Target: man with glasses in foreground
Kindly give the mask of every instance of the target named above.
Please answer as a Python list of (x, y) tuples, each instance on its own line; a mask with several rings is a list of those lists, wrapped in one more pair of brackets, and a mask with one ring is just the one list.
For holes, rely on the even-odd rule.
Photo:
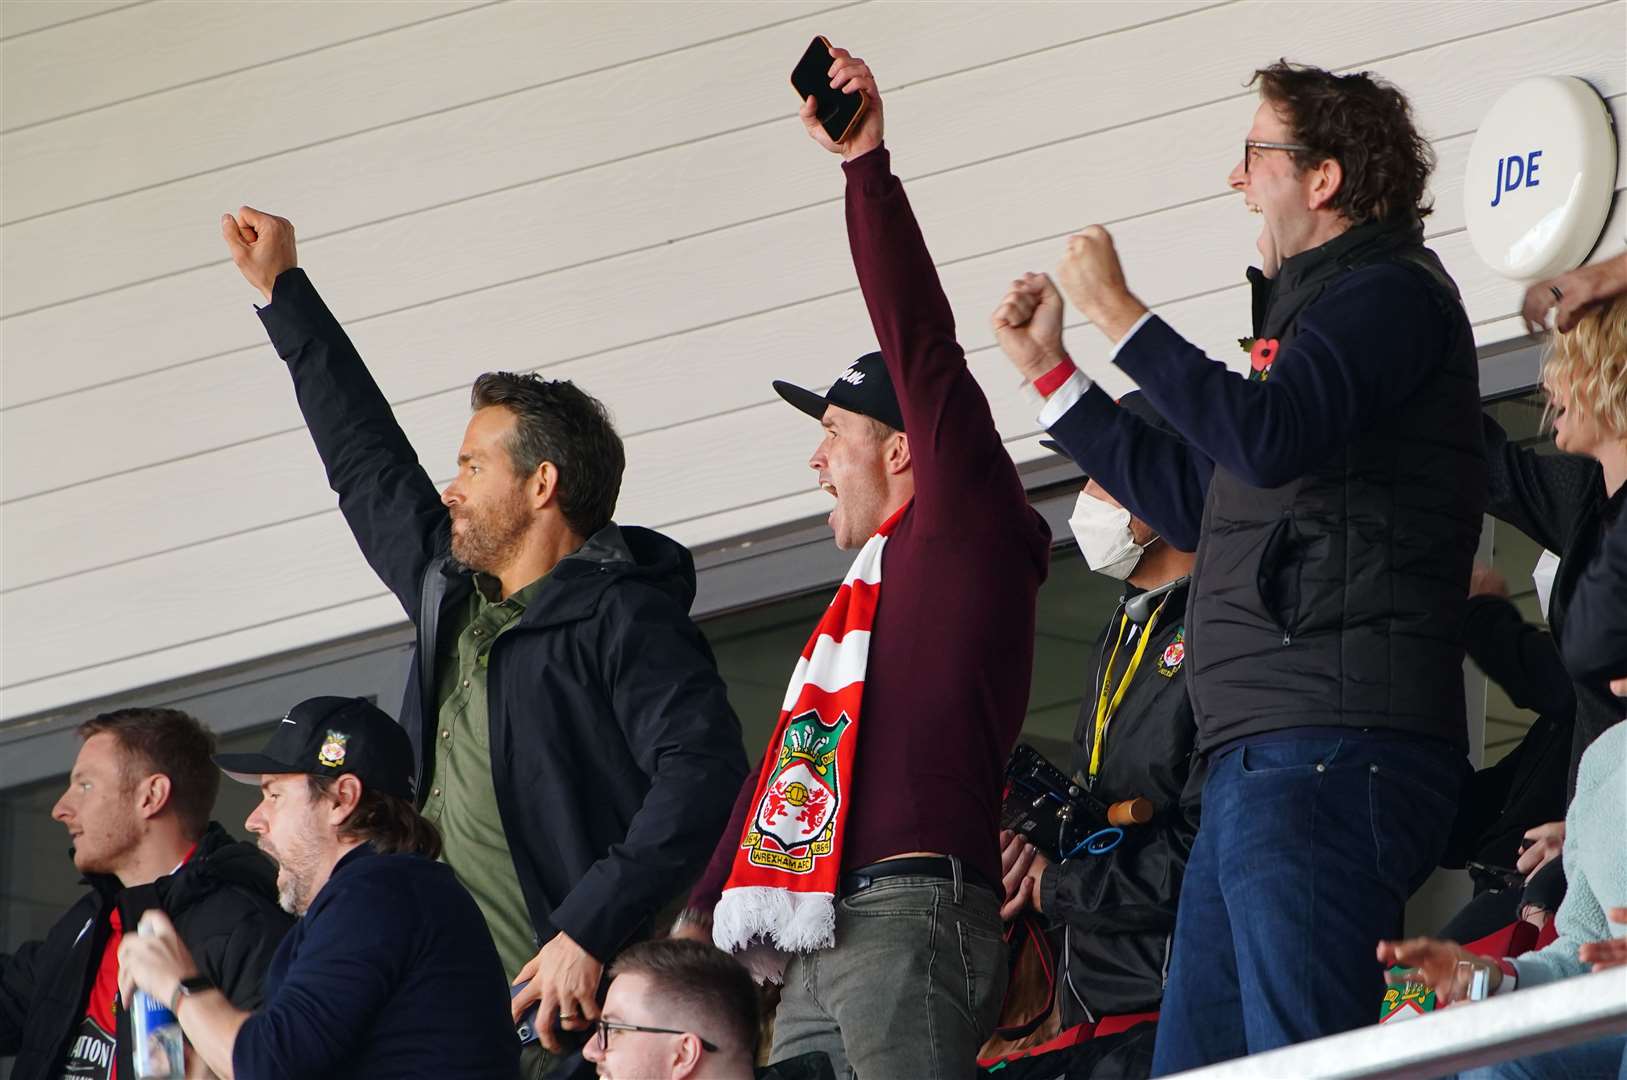
[(643, 942), (624, 951), (611, 968), (612, 977), (594, 1034), (582, 1052), (597, 1067), (599, 1077), (635, 1080), (745, 1080), (754, 1076), (767, 1080), (819, 1080), (834, 1076), (823, 1054), (807, 1054), (757, 1072), (753, 1067), (759, 1035), (758, 994), (746, 969), (730, 955), (710, 945), (690, 940), (669, 939)]
[[(1401, 92), (1363, 73), (1343, 75), (1282, 62), (1255, 73), (1263, 96), (1230, 184), (1263, 220), (1246, 370), (1212, 360), (1130, 293), (1110, 235), (1096, 225), (1071, 238), (1057, 287), (1037, 273), (1016, 282), (993, 320), (1006, 354), (1047, 400), (1039, 420), (1079, 464), (1127, 509), (1167, 536), (1190, 518), (1188, 493), (1207, 482), (1186, 618), (1188, 687), (1208, 768), (1201, 821), (1180, 893), (1172, 961), (1158, 1029), (1153, 1073), (1167, 1074), (1369, 1024), (1384, 983), (1367, 939), (1401, 923), (1404, 904), (1441, 856), (1467, 767), (1462, 630), (1469, 573), (1489, 492), (1473, 334), (1453, 282), (1422, 239), (1432, 155)], [(1114, 402), (1068, 361), (1062, 347), (1062, 294), (1113, 344), (1112, 357), (1178, 434), (1163, 433)]]

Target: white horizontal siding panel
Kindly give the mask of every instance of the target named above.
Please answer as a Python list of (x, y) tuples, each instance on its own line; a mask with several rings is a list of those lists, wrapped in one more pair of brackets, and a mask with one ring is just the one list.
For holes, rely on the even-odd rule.
[[(10, 689), (1, 708), (8, 717), (49, 706), (53, 695), (63, 695), (55, 703), (90, 696), (103, 671), (123, 671), (133, 685), (199, 669), (185, 665), (199, 661), (205, 667), (256, 657), (290, 644), (276, 645), (265, 628), (306, 620), (310, 635), (296, 645), (348, 633), (399, 620), (390, 603), (376, 603), (376, 584), (364, 565), (357, 571), (354, 549), (336, 513), (329, 511), (304, 520), (276, 526), (56, 582), (45, 588), (17, 590), (0, 599), (0, 619), (9, 628), (56, 619), (76, 607), (88, 614), (76, 626), (70, 654), (90, 664), (90, 671), (39, 663), (40, 675), (18, 674), (17, 661), (40, 662), (45, 650), (13, 652), (12, 642), (23, 635), (6, 633), (5, 678)], [(644, 435), (629, 446), (639, 474), (676, 489), (690, 483), (698, 497), (687, 500), (678, 531), (693, 544), (784, 521), (789, 507), (804, 509), (824, 505), (807, 487), (805, 460), (814, 433), (803, 424), (788, 423), (786, 408), (775, 399), (728, 417), (714, 417)], [(223, 607), (195, 598), (192, 614), (200, 638), (166, 637), (144, 641), (145, 623), (131, 613), (106, 612), (97, 598), (118, 594), (120, 582), (132, 581), (143, 598), (155, 587), (199, 597), (219, 575), (242, 575), (244, 566), (260, 566), (267, 538), (300, 552), (300, 567), (315, 567), (312, 577), (329, 584), (302, 594), (316, 615), (282, 614), (281, 595), (268, 620), (253, 621), (256, 603)], [(1243, 289), (1234, 286), (1167, 306), (1171, 322), (1222, 357), (1235, 348), (1236, 324), (1247, 317)], [(1509, 312), (1517, 301), (1517, 286), (1476, 271), (1466, 239), (1458, 233), (1437, 245), (1463, 281), (1472, 312)], [(972, 358), (1008, 435), (1032, 428), (1032, 408), (1015, 395), (1004, 360), (986, 346)], [(991, 301), (978, 299), (973, 312), (957, 294), (997, 289), (1010, 271), (971, 259), (966, 277), (960, 264), (946, 269), (945, 278), (961, 319), (962, 335), (972, 345), (967, 327), (980, 327)], [(698, 452), (707, 463), (722, 460), (748, 446), (753, 462), (720, 477), (701, 469), (687, 469), (679, 480), (658, 472)], [(1233, 272), (1248, 260), (1254, 222), (1243, 224), (1240, 213), (1223, 198), (1216, 206), (1228, 209), (1241, 231), (1227, 236), (1207, 235), (1201, 242), (1237, 251), (1231, 262)], [(458, 408), (427, 409), (425, 421), (407, 425), (431, 437), (454, 438), (463, 421), (461, 402)], [(938, 251), (940, 233), (953, 238), (970, 231), (965, 208), (925, 221), (929, 240)], [(1127, 252), (1132, 241), (1152, 254), (1165, 242), (1152, 232), (1136, 237), (1129, 221), (1118, 232)], [(347, 559), (362, 583), (355, 594), (323, 576)], [(717, 507), (710, 494), (741, 473), (748, 474), (735, 490), (732, 505)], [(305, 588), (273, 570), (269, 576), (278, 590)], [(274, 359), (262, 358), (283, 382), (280, 392), (287, 397), (286, 381)], [(1044, 254), (1036, 244), (1032, 253), (1019, 249), (1002, 255), (1039, 258)], [(347, 613), (371, 604), (372, 614), (349, 622)], [(42, 597), (50, 597), (50, 613), (30, 607)], [(129, 661), (132, 640), (149, 653)], [(186, 617), (179, 609), (165, 613), (164, 624)], [(1617, 238), (1622, 226), (1620, 207), (1610, 226)], [(631, 508), (646, 497), (630, 488)], [(1070, 341), (1094, 332), (1081, 328), (1071, 331)], [(910, 186), (924, 208), (926, 202), (917, 190), (931, 180)], [(99, 627), (88, 612), (111, 616)], [(818, 300), (798, 305), (802, 311), (815, 312)], [(233, 643), (224, 651), (213, 646), (224, 639)], [(274, 500), (279, 492), (267, 489), (262, 495)], [(65, 652), (63, 639), (54, 643), (57, 653)], [(747, 318), (773, 319), (773, 312)], [(851, 292), (835, 299), (851, 303)], [(5, 526), (9, 538), (13, 528), (9, 516)], [(110, 659), (103, 669), (97, 655)]]
[[(704, 447), (680, 449), (696, 425), (664, 403), (698, 399), (713, 416), (700, 421), (726, 428), (737, 411), (776, 400), (767, 383), (775, 376), (822, 387), (848, 358), (873, 346), (859, 298), (851, 287), (846, 292), (625, 351), (611, 367), (594, 360), (577, 365), (584, 385), (610, 402), (637, 401), (643, 408), (616, 412), (633, 463), (646, 456), (652, 468), (629, 467), (621, 508), (635, 520), (667, 522), (724, 513), (732, 499), (749, 504), (759, 496), (747, 477), (708, 479), (708, 470), (731, 467), (729, 456), (707, 463)], [(304, 429), (18, 502), (5, 553), (5, 582), (11, 589), (324, 512), (334, 504)], [(1115, 232), (1132, 286), (1149, 303), (1162, 309), (1187, 297), (1210, 295), (1240, 281), (1260, 223), (1227, 195), (1218, 202), (1193, 205), (1123, 223)], [(1063, 249), (1058, 237), (957, 262), (943, 272), (963, 343), (975, 353), (993, 346), (986, 320), (1009, 278), (1027, 268), (1049, 269)], [(437, 483), (445, 483), (467, 413), (464, 386), (398, 407), (400, 420)], [(1457, 271), (1477, 322), (1517, 310), (1520, 290), (1472, 259)], [(1013, 381), (1000, 361), (987, 385), (1001, 415), (1019, 424), (1008, 437), (1027, 431), (1027, 414), (1001, 384)], [(1443, 209), (1429, 220), (1432, 235), (1461, 232), (1460, 188), (1453, 183), (1436, 188)], [(1230, 343), (1247, 332), (1241, 307), (1226, 327), (1216, 357), (1240, 367), (1242, 354)], [(1086, 368), (1106, 346), (1092, 331), (1074, 331), (1073, 349)], [(1443, 143), (1443, 176), (1459, 179), (1466, 135)], [(1127, 385), (1117, 373), (1107, 373), (1103, 384), (1118, 393)], [(922, 211), (929, 237), (935, 220), (965, 220)], [(278, 364), (267, 356), (265, 362), (292, 398)], [(1461, 246), (1461, 239), (1448, 238), (1442, 257)], [(97, 527), (111, 521), (124, 523), (115, 531)], [(149, 512), (161, 501), (165, 514)]]
[[(493, 192), (476, 211), (487, 227), (471, 241), (477, 249), (498, 220), (517, 233), (507, 243), (507, 255), (528, 254), (532, 273), (565, 266), (793, 207), (818, 197), (808, 156), (782, 153), (796, 103), (782, 69), (817, 28), (888, 56), (899, 95), (962, 69), (1182, 14), (1197, 3), (954, 5), (923, 27), (919, 9), (901, 5), (864, 5), (814, 16), (643, 62), (632, 68), (599, 72), (178, 181), (3, 229), (0, 261), (10, 284), (0, 302), (13, 318), (43, 306), (225, 261), (212, 224), (217, 214), (245, 203), (273, 209), (297, 222), (307, 241)], [(70, 374), (25, 376), (3, 390), (5, 405), (138, 372), (152, 351), (104, 349), (74, 336), (75, 311), (46, 312), (6, 331), (25, 351), (37, 340), (81, 352), (90, 363)], [(117, 319), (132, 296), (98, 297), (80, 314)], [(192, 277), (138, 291), (141, 295), (186, 292)], [(367, 234), (352, 232), (346, 242), (366, 248)], [(774, 136), (750, 130), (777, 119)], [(740, 71), (740, 56), (755, 57), (753, 71)], [(784, 19), (795, 10), (760, 8)]]
[[(183, 667), (188, 646), (206, 647), (215, 664), (253, 658), (266, 630), (298, 619), (315, 634), (306, 644), (398, 623), (398, 609), (391, 603), (364, 605), (379, 589), (335, 511), (147, 559), (134, 566), (87, 573), (43, 588), (18, 590), (0, 597), (0, 625), (30, 627), (30, 633), (5, 634), (6, 716), (48, 707), (51, 696), (86, 684), (65, 677), (104, 679), (106, 671), (142, 672), (141, 683), (173, 676), (165, 656)], [(755, 491), (761, 518), (738, 506), (702, 517), (685, 516), (676, 532), (688, 543), (701, 544), (785, 520), (784, 511), (821, 508), (825, 500), (808, 489), (805, 458), (818, 436), (811, 423), (789, 418), (788, 407), (776, 400), (727, 417), (715, 417), (637, 440), (629, 446), (629, 481), (638, 484), (686, 461), (685, 488), (699, 493), (722, 486)], [(1246, 320), (1246, 290), (1241, 285), (1160, 310), (1180, 332), (1221, 359), (1235, 352), (1235, 327)], [(1015, 393), (1004, 359), (985, 346), (971, 360), (1010, 439), (1029, 456), (1033, 406)], [(1504, 304), (1508, 283), (1490, 280), (1469, 283), (1464, 292), (1473, 317), (1479, 309)], [(1464, 265), (1476, 260), (1464, 233), (1456, 233), (1436, 245), (1465, 281)], [(221, 641), (239, 641), (247, 652), (222, 660)], [(1626, 217), (1619, 206), (1609, 225), (1618, 237)], [(372, 621), (347, 618), (345, 612), (366, 608)], [(134, 603), (106, 605), (108, 595), (130, 597)], [(1071, 338), (1090, 335), (1089, 327), (1075, 327)], [(664, 523), (624, 513), (623, 520)], [(118, 664), (126, 657), (141, 661), (135, 668)], [(107, 666), (83, 661), (102, 655)], [(243, 575), (244, 566), (256, 567), (260, 574)]]
[[(41, 495), (18, 504), (29, 511), (11, 531), (5, 553), (5, 587), (13, 588), (322, 510), (332, 505), (303, 428), (271, 438), (240, 443), (224, 450)], [(670, 404), (690, 397), (719, 413), (769, 399), (770, 375), (821, 384), (841, 361), (871, 346), (858, 298), (851, 291), (808, 312), (800, 304), (779, 316), (774, 312), (566, 365), (555, 375), (576, 378), (614, 403), (632, 403), (616, 411), (620, 428), (628, 436), (683, 421)], [(1235, 281), (1250, 249), (1231, 242), (1257, 227), (1228, 193), (1212, 208), (1189, 207), (1168, 223), (1156, 223), (1156, 235), (1177, 238), (1173, 250), (1140, 250), (1137, 224), (1122, 238), (1137, 281), (1154, 274), (1160, 290), (1145, 293), (1156, 304)], [(974, 172), (998, 172), (1017, 162), (995, 162), (986, 167), (928, 179), (912, 186), (919, 214), (929, 223), (950, 219), (956, 206), (994, 206), (993, 217), (1017, 234), (1045, 220), (1024, 221), (1024, 200), (989, 202), (1001, 190), (1034, 193), (1015, 179), (1029, 169), (987, 181), (982, 191), (960, 182)], [(1048, 271), (1062, 248), (1060, 239), (980, 259), (992, 266), (986, 297), (951, 290), (962, 314), (962, 335), (969, 345), (987, 336), (982, 320), (1008, 276), (1029, 267)], [(1470, 135), (1442, 141), (1434, 194), (1439, 208), (1428, 224), (1432, 234), (1461, 228), (1461, 181)], [(461, 426), (466, 392), (463, 385), (404, 409), (410, 430), (415, 416), (441, 415)], [(292, 394), (280, 366), (263, 346), (241, 366), (267, 382), (266, 391), (292, 406)], [(415, 439), (435, 475), (448, 475), (457, 431), (446, 429), (438, 440)], [(1210, 213), (1231, 216), (1225, 237), (1204, 228)], [(1165, 265), (1206, 269), (1195, 279), (1161, 274)], [(1032, 173), (1048, 177), (1070, 173), (1043, 160)], [(131, 523), (109, 535), (95, 526), (111, 520)], [(145, 513), (160, 498), (169, 510), (160, 520)], [(760, 371), (738, 358), (772, 357)], [(848, 331), (838, 345), (824, 327)], [(718, 368), (738, 373), (732, 378), (709, 377)], [(22, 441), (17, 446), (19, 470), (26, 470)], [(651, 505), (645, 511), (664, 517), (666, 507)], [(1207, 259), (1186, 258), (1186, 251), (1207, 252)], [(979, 215), (962, 215), (956, 223), (978, 222)], [(1518, 289), (1508, 289), (1506, 303), (1514, 305)], [(1625, 99), (1618, 95), (1610, 104), (1619, 113)]]
[[(284, 618), (268, 620), (248, 628), (87, 665), (73, 671), (0, 688), (0, 722), (153, 685), (205, 671), (218, 670), (375, 630), (406, 624), (394, 596), (382, 594)], [(0, 597), (0, 619), (6, 616), (4, 601)]]
[(105, 15), (114, 11), (139, 4), (143, 0), (8, 0), (0, 5), (0, 40), (38, 32), (58, 25)]
[(181, 85), (220, 76), (473, 6), (476, 0), (418, 0), (390, 3), (361, 0), (328, 0), (317, 19), (306, 0), (259, 0), (255, 3), (199, 3), (194, 0), (159, 0), (0, 44), (0, 128), (9, 131)]
[[(0, 648), (7, 689), (49, 676), (71, 674), (108, 662), (203, 642), (211, 638), (307, 614), (375, 595), (384, 590), (360, 555), (337, 513), (150, 559), (134, 569), (117, 568), (0, 596), (0, 625), (6, 630)], [(97, 586), (113, 590), (92, 601)], [(90, 606), (80, 613), (72, 613), (82, 603)]]
[[(802, 251), (799, 273), (777, 279), (786, 292), (773, 292), (733, 271), (753, 255), (730, 246), (727, 257), (688, 261), (722, 269), (713, 276), (691, 269), (688, 302), (768, 308), (770, 318), (732, 319), (701, 349), (685, 336), (647, 344), (629, 363), (607, 370), (597, 363), (583, 365), (583, 383), (613, 406), (625, 437), (695, 418), (692, 413), (674, 413), (674, 403), (716, 414), (770, 399), (771, 376), (827, 382), (832, 370), (873, 343), (855, 290), (838, 207), (829, 204), (757, 225), (753, 245), (758, 252)], [(3, 555), (7, 589), (318, 511), (331, 504), (303, 429), (297, 427), (278, 435), (28, 498), (7, 505), (21, 511)], [(1229, 194), (1224, 209), (1203, 203), (1126, 223), (1121, 236), (1132, 278), (1158, 276), (1145, 298), (1156, 304), (1236, 279), (1241, 253), (1257, 224)], [(982, 322), (1012, 273), (1055, 256), (1062, 243), (1050, 239), (954, 264), (945, 279), (959, 283), (976, 274), (982, 287), (949, 289), (961, 317), (961, 332), (967, 343), (988, 336)], [(447, 476), (457, 436), (445, 423), (463, 421), (470, 368), (456, 388), (413, 401), (399, 410), (404, 426), (434, 475)], [(421, 340), (414, 331), (375, 350), (365, 336), (420, 321), (408, 318), (367, 325), (355, 335), (365, 357), (394, 359), (413, 346), (457, 355), (454, 341)], [(978, 199), (957, 199), (946, 207), (920, 210), (929, 237), (936, 231), (959, 232), (964, 223), (986, 216)], [(264, 346), (238, 365), (287, 404), (292, 398), (286, 376)], [(776, 327), (774, 357), (784, 356), (788, 342), (800, 342), (797, 364), (755, 363), (761, 343), (729, 332), (744, 322)], [(534, 320), (515, 344), (559, 326), (540, 297), (508, 304)], [(9, 467), (21, 478), (30, 472), (23, 448), (47, 435), (9, 424), (6, 436), (19, 451)], [(582, 315), (600, 324), (608, 313), (653, 307), (619, 298), (591, 305)], [(853, 329), (847, 348), (838, 353), (806, 333), (835, 326)], [(645, 518), (666, 518), (666, 507), (638, 502), (636, 476), (630, 476), (623, 498)], [(654, 490), (665, 497), (690, 500), (692, 485), (661, 480)], [(135, 427), (157, 439), (168, 427), (163, 418), (145, 414)], [(808, 284), (842, 295), (809, 304), (796, 303)], [(79, 419), (117, 441), (121, 434), (98, 427), (103, 418), (79, 409)], [(1175, 240), (1174, 252), (1140, 240), (1150, 234)], [(128, 523), (110, 535), (92, 526), (96, 520)], [(160, 517), (146, 512), (158, 497), (169, 510)], [(460, 333), (478, 322), (463, 317), (449, 324)], [(418, 423), (436, 423), (439, 437), (426, 438)]]
[[(7, 718), (401, 623), (394, 597), (382, 594), (335, 511), (50, 585), (0, 596), (0, 626), (40, 628), (43, 634), (5, 633), (3, 667), (9, 682), (0, 695), (0, 718)], [(701, 462), (726, 458), (772, 477), (771, 490), (751, 505), (677, 520), (671, 534), (691, 545), (704, 544), (819, 512), (829, 502), (821, 493), (805, 490), (804, 461), (815, 434), (807, 424), (787, 421), (786, 406), (777, 401), (750, 408), (725, 432), (684, 432), (666, 455), (711, 451)], [(1246, 319), (1247, 288), (1238, 286), (1164, 308), (1160, 314), (1215, 357), (1228, 357), (1236, 324)], [(1032, 405), (1016, 393), (1004, 359), (987, 346), (971, 358), (1020, 460), (1037, 457)], [(242, 580), (245, 566), (260, 568), (276, 599), (254, 595), (245, 602), (227, 604), (214, 582)], [(1438, 246), (1453, 264), (1475, 259), (1461, 232)], [(659, 450), (631, 454), (631, 471), (640, 474), (663, 455)], [(1490, 283), (1468, 293), (1472, 304), (1488, 293), (1500, 299), (1506, 288)], [(106, 596), (133, 594), (139, 603), (107, 606)], [(1616, 237), (1625, 222), (1619, 207), (1610, 224)], [(1090, 335), (1089, 327), (1071, 327), (1070, 342)], [(1072, 346), (1081, 357), (1092, 351), (1082, 340)], [(738, 471), (730, 469), (723, 482), (735, 483)], [(196, 636), (168, 629), (188, 625)], [(717, 417), (701, 424), (722, 427)], [(1240, 367), (1241, 352), (1229, 362)]]
[[(304, 427), (274, 436), (11, 503), (3, 509), (7, 516), (3, 582), (7, 591), (148, 554), (331, 509), (336, 504)], [(694, 332), (675, 342), (654, 342), (563, 366), (550, 374), (574, 378), (610, 403), (618, 428), (632, 444), (641, 432), (687, 423), (696, 401), (719, 413), (760, 403), (773, 395), (769, 382), (776, 377), (823, 386), (852, 358), (875, 347), (860, 296), (854, 288), (841, 295)], [(395, 406), (395, 412), (433, 478), (443, 485), (455, 469), (454, 458), (468, 414), (468, 384), (482, 367), (469, 366), (459, 387)], [(243, 361), (245, 373), (288, 404), (299, 423), (288, 374), (268, 344)], [(658, 502), (691, 503), (691, 487), (681, 477), (664, 479)], [(630, 471), (621, 506), (647, 520), (656, 507), (642, 505)], [(517, 336), (528, 337), (534, 329), (521, 324)], [(638, 403), (636, 409), (617, 406), (622, 399)], [(156, 499), (165, 512), (152, 514)]]
[(267, 65), (211, 83), (184, 87), (0, 137), (0, 183), (8, 192), (6, 222), (290, 150), (386, 124), (691, 46), (754, 25), (797, 17), (825, 6), (805, 1), (746, 6), (724, 2), (660, 4), (605, 0), (592, 4), (515, 2), (511, 0)]
[[(308, 152), (332, 155), (315, 168), (278, 172), (285, 155), (265, 164), (272, 177), (263, 180), (246, 169), (239, 183), (185, 199), (186, 210), (155, 214), (141, 204), (59, 231), (30, 223), (8, 229), (2, 254), (13, 271), (6, 301), (14, 310), (31, 282), (95, 280), (103, 257), (95, 237), (107, 237), (122, 275), (151, 276), (142, 261), (184, 235), (188, 266), (221, 258), (213, 223), (220, 209), (251, 200), (276, 207), (299, 223), (305, 237), (326, 236), (330, 202), (375, 220), (382, 215), (352, 202), (374, 198), (386, 214), (400, 211), (399, 190), (421, 205), (416, 169), (395, 165), (429, 156), (428, 179), (439, 193), (487, 173), (484, 167), (446, 175), (442, 162), (487, 161), (476, 145), (515, 142), (535, 158), (555, 140), (512, 133), (527, 130), (521, 115), (493, 114), (451, 133), (437, 117), (392, 129)], [(806, 155), (784, 153), (783, 120), (766, 139), (755, 133), (665, 152), (657, 160), (626, 162), (599, 175), (557, 180), (476, 204), (488, 234), (496, 221), (526, 234), (507, 249), (503, 267), (520, 257), (532, 273), (766, 214), (824, 196)], [(1180, 26), (1199, 23), (1191, 37), (1205, 41), (1226, 30), (1218, 21), (1227, 8), (1084, 43), (1021, 61), (1022, 72), (1069, 100), (1090, 100), (1092, 108), (999, 116), (1012, 72), (997, 66), (926, 86), (907, 85), (889, 94), (889, 109), (915, 133), (912, 151), (918, 171), (937, 171), (965, 161), (969, 152), (986, 157), (1225, 96), (1243, 99), (1234, 64), (1147, 85), (1147, 72), (1188, 57), (1167, 57)], [(86, 301), (86, 306), (51, 309), (0, 323), (8, 351), (30, 356), (67, 351), (81, 360), (73, 365), (30, 365), (0, 388), (7, 405), (181, 361), (160, 327), (189, 326), (200, 356), (234, 347), (218, 320), (222, 289), (201, 287), (207, 272), (155, 283)], [(600, 145), (623, 154), (636, 123), (599, 129), (559, 147), (569, 160), (528, 160), (527, 178), (577, 166)], [(1361, 63), (1389, 45), (1381, 35), (1340, 26), (1348, 63)], [(904, 26), (876, 25), (866, 35), (897, 38), (896, 57), (880, 52), (896, 68), (937, 50), (911, 51)], [(1454, 23), (1403, 27), (1410, 41), (1463, 29)], [(1506, 5), (1476, 8), (1476, 19), (1506, 21), (1524, 8)], [(376, 234), (366, 228), (339, 239), (366, 248)], [(525, 114), (577, 113), (563, 102)], [(516, 171), (497, 170), (495, 188), (514, 181)], [(973, 146), (960, 135), (969, 125), (984, 132)], [(684, 102), (685, 112), (704, 111), (701, 102)], [(152, 221), (164, 222), (161, 235), (146, 231)], [(1395, 8), (1428, 16), (1432, 7)], [(887, 7), (895, 19), (912, 8)], [(441, 290), (471, 287), (462, 280)]]
[[(820, 257), (777, 282), (776, 304), (843, 287), (849, 279), (842, 247), (826, 242), (827, 226), (797, 230), (794, 215), (524, 281), (532, 252), (552, 250), (551, 226), (574, 255), (593, 233), (568, 223), (578, 220), (561, 201), (540, 214), (527, 193), (444, 209), (301, 247), (324, 292), (359, 335), (375, 333), (367, 308), (395, 312), (384, 321), (404, 320), (398, 333), (367, 349), (388, 395), (399, 400), (460, 385), (473, 365), (466, 352), (485, 351), (485, 366), (536, 366), (618, 347), (627, 341), (684, 331), (671, 315), (681, 311), (689, 326), (748, 314), (751, 305), (730, 309), (717, 303), (706, 273), (739, 279), (741, 266), (774, 265), (784, 251), (815, 251)], [(1003, 212), (968, 216), (961, 227), (933, 241), (942, 262), (1099, 220), (1111, 221), (1224, 191), (1224, 177), (1235, 157), (1234, 131), (1245, 129), (1252, 98), (1241, 98), (1055, 145), (911, 184), (924, 212), (968, 200)], [(128, 448), (123, 467), (159, 462), (296, 426), (299, 418), (267, 369), (246, 367), (242, 351), (9, 412), (7, 445), (26, 446), (57, 425), (64, 403)], [(239, 350), (258, 348), (259, 326), (242, 315), (252, 294), (229, 268), (213, 268), (168, 285), (189, 302), (207, 294), (216, 309), (187, 319), (168, 311), (126, 313), (146, 334), (136, 333), (130, 348), (141, 350), (144, 336), (175, 340), (174, 326), (188, 327), (187, 342), (218, 325)], [(1529, 49), (1524, 29), (1484, 35), (1393, 62), (1403, 86), (1428, 80), (1422, 68), (1471, 66), (1516, 78), (1556, 62)], [(48, 473), (8, 468), (5, 494), (12, 499), (93, 477), (105, 468), (105, 457), (88, 447), (67, 447)], [(629, 293), (617, 280), (646, 281), (650, 301), (625, 317), (580, 327), (538, 321), (541, 312), (576, 309), (586, 298)], [(1474, 99), (1455, 92), (1422, 117), (1434, 130), (1466, 130), (1507, 82), (1487, 78)], [(828, 208), (841, 190), (828, 161), (805, 147), (795, 123), (756, 135), (779, 157), (810, 160)], [(1572, 69), (1615, 71), (1616, 91), (1627, 79), (1620, 39), (1594, 32), (1565, 37), (1593, 44), (1568, 57)], [(932, 117), (984, 96), (986, 87), (959, 101), (938, 100), (909, 126), (910, 105), (889, 104), (895, 132), (934, 131)], [(493, 327), (512, 328), (519, 320), (536, 328), (514, 351), (481, 350)], [(446, 288), (473, 289), (520, 275), (516, 284), (408, 311)], [(1614, 13), (1595, 9), (1565, 17), (1566, 30), (1594, 31)], [(913, 133), (901, 136), (898, 167), (907, 175), (920, 169)], [(5, 323), (8, 356), (30, 356)], [(1122, 183), (1126, 161), (1135, 163), (1138, 184)], [(22, 378), (37, 368), (62, 365), (12, 365)], [(585, 187), (575, 191), (585, 207), (597, 204)], [(784, 247), (757, 235), (765, 227)], [(444, 340), (450, 327), (465, 344)], [(381, 264), (404, 269), (381, 276)]]

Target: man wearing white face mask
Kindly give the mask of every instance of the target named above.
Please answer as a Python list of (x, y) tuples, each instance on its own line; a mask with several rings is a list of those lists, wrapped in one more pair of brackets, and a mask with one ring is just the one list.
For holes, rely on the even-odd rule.
[[(1095, 1038), (1068, 1051), (1067, 1075), (1148, 1076), (1155, 1026), (1147, 1016), (1160, 1008), (1182, 876), (1197, 829), (1203, 770), (1192, 754), (1197, 732), (1184, 676), (1186, 583), (1194, 558), (1157, 535), (1152, 526), (1135, 517), (1093, 479), (1083, 486), (1069, 524), (1083, 558), (1093, 571), (1127, 584), (1085, 669), (1086, 687), (1073, 740), (1071, 778), (1107, 804), (1136, 797), (1151, 800), (1156, 812), (1148, 824), (1128, 827), (1119, 845), (1100, 855), (1082, 853), (1055, 865), (1017, 835), (1002, 835), (1006, 919), (1032, 909), (1048, 921), (1060, 956), (1057, 989), (1063, 1028), (1098, 1021)], [(1137, 393), (1120, 404), (1160, 428), (1164, 423)]]

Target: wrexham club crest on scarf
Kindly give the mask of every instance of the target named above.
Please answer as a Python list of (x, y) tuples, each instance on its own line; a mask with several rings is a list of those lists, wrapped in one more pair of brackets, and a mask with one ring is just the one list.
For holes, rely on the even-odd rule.
[(833, 724), (827, 724), (812, 710), (790, 719), (779, 748), (775, 770), (758, 805), (753, 824), (741, 841), (750, 863), (805, 875), (813, 869), (816, 857), (830, 854), (837, 813), (842, 795), (837, 764), (839, 744), (853, 721), (843, 712)]
[(908, 509), (907, 502), (865, 544), (804, 648), (790, 679), (776, 729), (759, 772), (748, 817), (713, 922), (714, 941), (722, 949), (737, 954), (759, 980), (779, 982), (787, 953), (813, 951), (834, 945), (835, 893), (839, 882), (845, 822), (848, 818), (870, 637), (881, 589), (883, 556), (888, 534)]

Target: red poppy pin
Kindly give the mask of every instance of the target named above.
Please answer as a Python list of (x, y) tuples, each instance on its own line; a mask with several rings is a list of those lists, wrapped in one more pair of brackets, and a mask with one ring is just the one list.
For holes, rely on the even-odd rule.
[(1277, 355), (1280, 343), (1278, 339), (1257, 339), (1253, 342), (1250, 353), (1251, 378), (1262, 381), (1268, 378), (1270, 369)]

